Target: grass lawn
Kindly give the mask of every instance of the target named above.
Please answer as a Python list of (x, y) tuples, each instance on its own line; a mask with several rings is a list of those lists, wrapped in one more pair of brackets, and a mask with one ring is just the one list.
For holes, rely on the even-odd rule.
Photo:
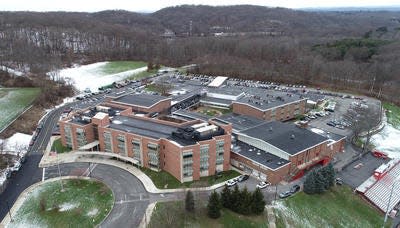
[(152, 75), (157, 73), (159, 71), (155, 69), (154, 70), (139, 72), (141, 73), (134, 74), (127, 78), (133, 80), (137, 80), (148, 77)]
[(63, 153), (71, 151), (71, 148), (66, 147), (62, 145), (61, 140), (62, 139), (58, 139), (54, 141), (52, 146), (51, 151), (57, 151), (57, 153)]
[(394, 126), (395, 128), (399, 129), (400, 127), (400, 107), (397, 106), (393, 104), (385, 102), (384, 104), (383, 102), (383, 107), (387, 110), (389, 110), (385, 113), (387, 114), (387, 118), (388, 122)]
[(23, 111), (27, 107), (33, 102), (40, 93), (40, 88), (0, 88), (0, 129), (2, 129)]
[(104, 74), (114, 74), (130, 70), (132, 70), (143, 67), (147, 66), (147, 63), (140, 61), (111, 61), (113, 62), (109, 62), (100, 68)]
[(220, 183), (240, 175), (237, 171), (231, 170), (223, 172), (221, 177), (215, 179), (215, 176), (203, 177), (202, 176), (200, 180), (196, 181), (182, 183), (172, 175), (165, 171), (156, 172), (152, 170), (145, 168), (140, 168), (153, 182), (157, 188), (162, 189), (186, 188), (195, 187), (203, 187), (210, 186), (215, 184)]
[(258, 228), (267, 227), (267, 218), (266, 213), (258, 216), (244, 216), (233, 212), (225, 208), (221, 210), (221, 217), (217, 219), (212, 219), (207, 216), (207, 208), (206, 210), (207, 200), (202, 201), (198, 200), (195, 203), (195, 213), (193, 214), (189, 213), (184, 210), (184, 205), (183, 201), (173, 202), (167, 202), (157, 203), (154, 211), (153, 212), (149, 226), (150, 228), (157, 227), (193, 227), (216, 228), (220, 227), (241, 228)]
[(157, 86), (154, 84), (148, 84), (147, 86), (146, 84), (145, 90), (153, 92), (158, 92)]
[[(301, 192), (292, 197), (290, 197), (285, 200), (279, 201), (275, 207), (275, 211), (280, 211), (277, 214), (281, 216), (278, 220), (279, 227), (286, 222), (294, 227), (361, 227), (365, 228), (370, 227), (381, 227), (383, 222), (383, 215), (374, 208), (365, 202), (357, 195), (352, 192), (351, 188), (343, 186), (337, 186), (328, 191), (323, 194), (318, 195), (308, 195), (303, 192)], [(391, 227), (391, 221), (389, 221), (386, 227)]]
[(232, 109), (223, 109), (211, 107), (202, 106), (204, 107), (200, 107), (200, 108), (198, 112), (212, 117), (227, 114), (232, 112)]
[(10, 223), (9, 227), (93, 227), (101, 222), (108, 214), (112, 207), (114, 199), (113, 195), (110, 189), (102, 183), (94, 180), (87, 180), (74, 179), (70, 180), (63, 180), (64, 192), (60, 192), (60, 181), (50, 182), (40, 186), (30, 193), (28, 195), (23, 204), (13, 217), (14, 222)]

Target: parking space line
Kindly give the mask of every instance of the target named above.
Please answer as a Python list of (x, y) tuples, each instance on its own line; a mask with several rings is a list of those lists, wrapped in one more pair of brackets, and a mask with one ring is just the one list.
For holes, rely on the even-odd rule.
[(44, 181), (45, 177), (45, 172), (46, 168), (43, 168), (42, 171), (42, 183)]

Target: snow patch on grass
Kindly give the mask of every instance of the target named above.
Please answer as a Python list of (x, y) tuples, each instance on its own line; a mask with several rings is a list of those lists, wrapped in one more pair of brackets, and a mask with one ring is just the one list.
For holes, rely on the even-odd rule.
[(60, 212), (67, 211), (71, 210), (78, 207), (79, 205), (79, 203), (64, 203), (60, 205), (59, 206), (59, 210)]
[(400, 130), (395, 128), (391, 124), (387, 124), (383, 129), (382, 131), (377, 134), (376, 134), (371, 137), (371, 141), (376, 147), (376, 149), (385, 152), (387, 152), (390, 158), (400, 158)]
[(98, 214), (99, 210), (96, 208), (91, 209), (93, 210), (88, 211), (87, 216), (92, 217), (96, 216)]
[[(274, 203), (272, 207), (276, 210), (280, 212), (283, 218), (282, 218), (285, 223), (293, 226), (294, 227), (301, 225), (301, 227), (313, 227), (309, 220), (308, 219), (303, 217), (298, 214), (293, 210), (285, 205), (283, 201), (278, 201)], [(323, 221), (321, 221), (321, 228), (322, 227), (331, 227)], [(310, 216), (312, 216), (312, 212), (308, 213), (306, 213)]]
[(111, 84), (116, 81), (122, 80), (130, 76), (147, 70), (147, 67), (143, 67), (114, 74), (108, 74), (104, 73), (104, 66), (109, 62), (100, 62), (81, 66), (75, 66), (72, 68), (68, 68), (64, 69), (59, 72), (60, 77), (65, 79), (68, 82), (75, 85), (78, 90), (82, 91), (88, 88), (92, 91), (98, 91), (98, 88), (104, 86)]

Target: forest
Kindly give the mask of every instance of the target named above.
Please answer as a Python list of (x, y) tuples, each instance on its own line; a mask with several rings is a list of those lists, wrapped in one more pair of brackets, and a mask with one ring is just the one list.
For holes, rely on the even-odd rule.
[(78, 63), (82, 64), (110, 60), (141, 60), (169, 66), (181, 66), (194, 63), (198, 66), (191, 73), (222, 75), (242, 78), (319, 87), (337, 91), (346, 91), (378, 97), (385, 100), (399, 103), (400, 85), (400, 12), (378, 11), (314, 12), (246, 5), (213, 7), (207, 6), (185, 5), (165, 8), (153, 13), (139, 13), (117, 10), (92, 13), (57, 12), (0, 12), (0, 65), (23, 71), (32, 76)]

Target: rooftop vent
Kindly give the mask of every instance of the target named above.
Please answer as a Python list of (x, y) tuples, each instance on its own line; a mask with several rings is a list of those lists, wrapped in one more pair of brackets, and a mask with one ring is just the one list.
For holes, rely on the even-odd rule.
[(295, 135), (293, 133), (290, 138), (293, 139), (295, 139)]
[(116, 120), (111, 123), (115, 124), (119, 124), (117, 125), (122, 124), (122, 122), (118, 120)]
[(257, 155), (261, 155), (261, 154), (258, 150)]
[(273, 130), (272, 126), (271, 128), (270, 126), (269, 131), (272, 132)]

